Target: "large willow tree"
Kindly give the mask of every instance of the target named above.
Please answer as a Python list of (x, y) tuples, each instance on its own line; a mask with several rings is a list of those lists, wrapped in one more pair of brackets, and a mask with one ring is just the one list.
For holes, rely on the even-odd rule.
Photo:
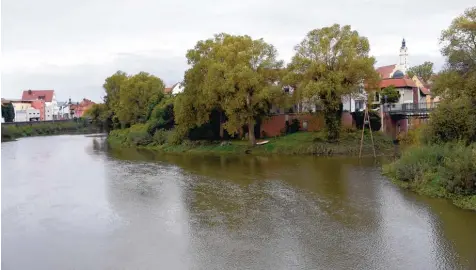
[(358, 31), (353, 31), (349, 25), (342, 26), (335, 24), (331, 26), (310, 31), (301, 43), (297, 45), (295, 49), (296, 53), (288, 67), (288, 73), (285, 78), (286, 82), (296, 87), (300, 97), (305, 100), (317, 100), (323, 107), (326, 126), (328, 130), (328, 139), (332, 141), (339, 139), (340, 123), (340, 108), (342, 101), (342, 97), (359, 91), (361, 84), (365, 83), (368, 89), (375, 90), (379, 76), (374, 69), (375, 59), (369, 55), (370, 48), (368, 39), (359, 35)]
[(258, 119), (267, 114), (275, 97), (280, 95), (282, 91), (278, 85), (279, 77), (283, 63), (277, 59), (277, 50), (271, 45), (261, 39), (255, 40), (248, 36), (236, 36), (225, 34), (220, 34), (211, 39), (198, 42), (194, 49), (188, 51), (187, 58), (191, 68), (186, 71), (184, 81), (184, 91), (177, 99), (174, 108), (177, 126), (182, 130), (202, 125), (208, 121), (212, 110), (218, 110), (224, 113), (227, 119), (222, 126), (231, 134), (238, 132), (245, 124), (248, 128), (248, 132), (250, 143), (255, 144), (254, 128)]

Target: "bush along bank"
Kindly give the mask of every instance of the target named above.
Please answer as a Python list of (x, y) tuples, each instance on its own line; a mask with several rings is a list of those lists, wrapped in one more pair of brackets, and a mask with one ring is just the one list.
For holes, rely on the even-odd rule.
[[(207, 154), (253, 154), (260, 155), (273, 154), (296, 155), (313, 155), (324, 156), (347, 155), (354, 156), (359, 154), (361, 131), (354, 129), (346, 129), (342, 131), (339, 141), (335, 142), (327, 142), (327, 131), (313, 132), (296, 132), (273, 138), (266, 138), (269, 142), (263, 145), (250, 146), (248, 140), (207, 141), (209, 140), (181, 140), (182, 137), (173, 130), (158, 129), (151, 135), (150, 128), (147, 124), (136, 124), (130, 128), (111, 131), (108, 137), (109, 145), (114, 148), (146, 148), (164, 152), (174, 153)], [(391, 139), (378, 132), (374, 132), (374, 138), (376, 151), (378, 155), (384, 155), (393, 154), (394, 148)], [(373, 155), (370, 139), (370, 135), (366, 134), (364, 138), (365, 142), (363, 150), (363, 155)]]
[(425, 145), (410, 148), (403, 152), (402, 157), (393, 163), (383, 167), (384, 174), (391, 178), (398, 185), (425, 195), (450, 199), (456, 205), (462, 208), (467, 209), (476, 210), (476, 143), (469, 145), (459, 142), (452, 142), (444, 144), (437, 144)]
[(69, 121), (47, 122), (35, 122), (24, 124), (25, 123), (17, 124), (13, 124), (3, 125), (2, 123), (1, 130), (2, 134), (1, 139), (2, 142), (15, 140), (15, 139), (23, 137), (38, 136), (54, 135), (65, 134), (81, 134), (94, 133), (101, 132), (101, 129), (95, 126), (90, 124), (86, 119), (77, 119), (79, 120)]

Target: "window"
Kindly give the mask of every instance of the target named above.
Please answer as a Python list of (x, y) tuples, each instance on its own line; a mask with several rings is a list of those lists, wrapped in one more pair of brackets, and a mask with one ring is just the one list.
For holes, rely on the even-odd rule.
[(362, 100), (356, 100), (355, 103), (355, 108), (356, 110), (360, 110), (364, 109), (364, 101)]

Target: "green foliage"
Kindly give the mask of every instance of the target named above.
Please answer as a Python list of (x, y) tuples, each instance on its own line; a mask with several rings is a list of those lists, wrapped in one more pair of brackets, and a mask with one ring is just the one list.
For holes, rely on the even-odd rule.
[(149, 133), (154, 134), (155, 130), (160, 129), (164, 129), (169, 130), (173, 128), (175, 124), (174, 115), (174, 107), (173, 98), (165, 98), (158, 104), (154, 107), (151, 113), (149, 122), (150, 126), (150, 130)]
[(298, 119), (293, 119), (290, 125), (289, 121), (287, 121), (285, 122), (285, 126), (286, 134), (290, 134), (298, 132), (300, 128), (300, 123)]
[(164, 84), (161, 79), (146, 72), (141, 72), (135, 75), (130, 76), (121, 71), (119, 71), (107, 78), (103, 86), (107, 94), (104, 99), (106, 108), (102, 117), (110, 128), (114, 129), (131, 126), (137, 123), (144, 123), (150, 118), (154, 108), (161, 102), (164, 97)]
[(3, 105), (2, 103), (1, 107), (1, 111), (2, 117), (3, 117), (5, 122), (13, 122), (13, 121), (15, 117), (14, 107), (12, 103), (10, 101), (10, 103)]
[[(359, 155), (359, 144), (361, 133), (352, 131), (351, 133), (343, 132), (339, 143), (331, 143), (326, 140), (327, 132), (298, 132), (284, 136), (274, 138), (270, 138), (268, 143), (260, 146), (250, 147), (246, 141), (238, 140), (219, 142), (183, 140), (184, 136), (175, 132), (176, 130), (165, 131), (168, 135), (166, 144), (160, 144), (155, 141), (145, 147), (165, 152), (207, 154), (231, 153), (234, 154), (252, 154), (261, 155), (274, 154), (297, 155), (316, 155), (320, 156), (351, 155)], [(375, 133), (374, 138), (377, 154), (391, 153), (394, 149), (390, 139), (379, 133)], [(127, 130), (113, 130), (108, 138), (109, 145), (120, 147), (131, 146), (127, 140)], [(364, 146), (363, 155), (373, 155), (372, 149)]]
[(48, 135), (61, 134), (72, 133), (97, 132), (96, 127), (91, 125), (89, 125), (88, 121), (83, 121), (82, 119), (78, 119), (78, 121), (69, 121), (47, 122), (34, 122), (26, 124), (18, 124), (2, 125), (1, 131), (2, 135), (2, 141), (14, 140), (14, 139), (22, 137)]
[(375, 58), (369, 56), (370, 47), (368, 39), (361, 36), (348, 25), (341, 27), (338, 23), (331, 26), (310, 31), (305, 38), (296, 48), (296, 53), (288, 67), (288, 73), (283, 80), (288, 84), (296, 86), (299, 97), (306, 100), (318, 100), (323, 105), (326, 125), (328, 130), (328, 139), (333, 141), (339, 138), (341, 101), (343, 96), (359, 92), (365, 80), (368, 91), (377, 89), (378, 75), (374, 68)]
[(429, 80), (434, 73), (433, 72), (433, 65), (435, 65), (431, 62), (427, 61), (420, 65), (414, 66), (408, 69), (407, 74), (410, 78), (413, 78), (414, 75), (421, 78), (426, 82)]
[(115, 144), (128, 147), (145, 146), (150, 144), (154, 142), (153, 137), (149, 134), (148, 129), (149, 131), (149, 125), (145, 124), (134, 124), (130, 128), (114, 130), (110, 132), (109, 137), (112, 138), (108, 141)]
[(454, 100), (448, 100), (439, 104), (438, 109), (434, 110), (430, 116), (430, 122), (429, 122), (426, 136), (428, 137), (430, 142), (446, 142), (460, 140), (467, 142), (467, 143), (476, 142), (476, 107), (472, 106), (471, 101), (466, 99), (463, 100), (459, 99)]
[(437, 94), (443, 98), (438, 107), (431, 115), (431, 120), (428, 127), (428, 137), (430, 142), (447, 142), (457, 140), (461, 140), (467, 143), (476, 142), (476, 43), (474, 39), (476, 35), (476, 6), (465, 11), (463, 15), (454, 19), (449, 28), (443, 31), (440, 41), (443, 46), (442, 53), (446, 58), (446, 68), (438, 76), (432, 89)]
[(399, 145), (404, 146), (402, 147), (411, 146), (419, 146), (428, 142), (429, 142), (428, 137), (428, 127), (427, 125), (423, 125), (415, 129), (411, 129), (406, 132), (407, 133), (402, 133), (397, 136), (397, 138), (399, 141)]
[[(376, 131), (380, 130), (381, 126), (381, 119), (379, 113), (374, 111), (369, 111), (370, 125), (372, 129), (372, 131)], [(364, 112), (362, 111), (351, 112), (352, 117), (356, 124), (356, 128), (361, 130), (363, 126), (364, 122)], [(366, 128), (368, 128), (368, 125), (366, 125)]]
[[(227, 120), (222, 125), (228, 132), (233, 134), (237, 132), (246, 124), (251, 130), (250, 134), (254, 134), (252, 130), (256, 122), (269, 111), (273, 100), (282, 95), (282, 88), (277, 85), (281, 73), (282, 61), (277, 61), (277, 52), (275, 48), (261, 39), (255, 40), (248, 36), (236, 36), (225, 34), (220, 34), (211, 39), (198, 42), (194, 49), (188, 51), (187, 58), (191, 68), (185, 72), (184, 92), (177, 98), (174, 111), (178, 127), (187, 130), (208, 123), (210, 115), (213, 110), (224, 111)], [(249, 137), (251, 145), (256, 142), (253, 135)]]
[[(386, 101), (388, 103), (396, 103), (399, 101), (400, 97), (400, 92), (392, 85), (393, 86), (389, 86), (383, 89), (382, 90), (380, 94), (380, 99), (382, 104)], [(386, 95), (387, 99), (385, 100), (385, 97)]]
[(449, 143), (442, 145), (427, 145), (412, 148), (404, 152), (401, 158), (385, 169), (386, 173), (392, 176), (397, 180), (409, 182), (412, 186), (417, 187), (434, 186), (439, 187), (450, 193), (460, 195), (476, 195), (476, 143), (469, 146), (463, 143)]
[(171, 131), (168, 136), (168, 142), (172, 145), (178, 145), (182, 143), (183, 142), (184, 134), (180, 133), (180, 131), (178, 131), (174, 130), (176, 131)]
[(119, 105), (116, 109), (118, 118), (121, 123), (128, 123), (132, 125), (138, 123), (142, 123), (146, 122), (149, 112), (149, 108), (160, 102), (164, 95), (164, 85), (161, 79), (145, 72), (141, 72), (138, 74), (130, 77), (125, 81), (120, 90)]
[(169, 134), (170, 133), (163, 129), (157, 129), (154, 134), (153, 138), (154, 142), (158, 145), (163, 145), (167, 143)]
[(432, 91), (446, 99), (455, 99), (459, 98), (468, 99), (476, 106), (476, 44), (475, 40), (476, 32), (476, 6), (465, 11), (463, 15), (455, 18), (449, 28), (443, 31), (440, 41), (443, 46), (442, 51), (443, 56), (445, 56), (447, 61), (445, 69), (439, 73)]

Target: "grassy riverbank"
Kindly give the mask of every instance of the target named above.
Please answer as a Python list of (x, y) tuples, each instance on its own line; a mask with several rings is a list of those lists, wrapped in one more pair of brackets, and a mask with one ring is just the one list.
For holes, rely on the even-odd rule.
[(1, 130), (2, 135), (1, 140), (2, 142), (11, 141), (21, 137), (40, 136), (52, 135), (67, 134), (76, 134), (95, 133), (99, 131), (97, 128), (84, 121), (63, 121), (61, 122), (36, 122), (27, 124), (23, 124), (15, 125), (16, 124), (4, 125), (2, 123)]
[[(252, 147), (249, 146), (248, 141), (239, 140), (235, 140), (220, 142), (196, 141), (190, 141), (186, 140), (179, 144), (168, 143), (173, 139), (173, 133), (169, 132), (162, 135), (148, 138), (139, 138), (136, 132), (126, 129), (124, 130), (115, 130), (109, 134), (108, 141), (111, 146), (122, 148), (127, 147), (146, 148), (164, 152), (177, 153), (204, 154), (208, 153), (213, 154), (254, 154), (258, 155), (267, 154), (306, 155), (331, 156), (340, 155), (347, 155), (354, 156), (359, 154), (360, 140), (361, 133), (356, 130), (352, 131), (342, 132), (339, 142), (332, 143), (327, 141), (325, 132), (299, 132), (274, 138), (269, 138), (269, 143)], [(383, 135), (378, 132), (374, 132), (374, 138), (377, 155), (382, 155), (393, 153), (394, 149), (391, 139)], [(368, 155), (373, 155), (370, 139), (370, 135), (366, 134), (364, 138), (364, 143), (363, 154)]]
[(400, 159), (388, 165), (385, 165), (383, 169), (384, 174), (391, 178), (393, 182), (402, 187), (425, 195), (450, 199), (456, 206), (466, 209), (476, 210), (476, 143), (469, 146), (459, 143), (448, 143), (444, 144), (423, 145), (413, 147), (404, 151)]

